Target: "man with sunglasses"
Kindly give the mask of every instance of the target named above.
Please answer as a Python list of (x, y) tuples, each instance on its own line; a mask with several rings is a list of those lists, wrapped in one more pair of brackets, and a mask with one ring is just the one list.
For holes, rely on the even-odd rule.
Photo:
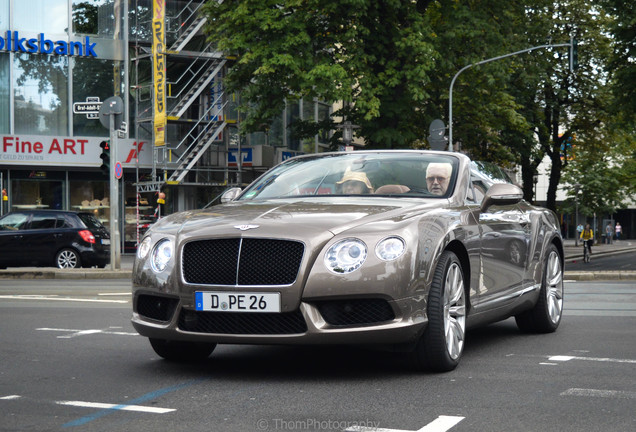
[(428, 191), (435, 195), (444, 195), (448, 188), (452, 171), (452, 165), (449, 163), (431, 163), (427, 166), (426, 173), (426, 179)]

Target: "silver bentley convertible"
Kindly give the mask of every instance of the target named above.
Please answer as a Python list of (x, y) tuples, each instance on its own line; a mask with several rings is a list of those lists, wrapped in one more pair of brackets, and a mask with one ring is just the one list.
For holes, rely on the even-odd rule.
[(133, 325), (160, 357), (174, 361), (207, 358), (218, 344), (366, 344), (398, 346), (421, 368), (438, 371), (454, 370), (462, 356), (468, 328), (514, 317), (521, 331), (554, 332), (560, 323), (563, 307), (563, 250), (558, 221), (554, 212), (528, 204), (503, 170), (486, 163), (473, 162), (462, 153), (404, 150), (312, 154), (289, 159), (264, 174), (244, 190), (230, 189), (223, 194), (221, 204), (205, 209), (177, 213), (161, 219), (147, 232), (138, 248), (133, 271)]

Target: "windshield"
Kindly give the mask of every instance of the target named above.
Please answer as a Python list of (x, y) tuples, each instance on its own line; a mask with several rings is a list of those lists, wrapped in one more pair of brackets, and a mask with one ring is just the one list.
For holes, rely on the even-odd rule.
[(323, 195), (339, 195), (343, 196), (362, 195), (444, 198), (452, 194), (457, 174), (458, 159), (450, 155), (432, 154), (416, 152), (350, 152), (319, 155), (292, 159), (272, 169), (249, 186), (238, 200), (246, 200)]

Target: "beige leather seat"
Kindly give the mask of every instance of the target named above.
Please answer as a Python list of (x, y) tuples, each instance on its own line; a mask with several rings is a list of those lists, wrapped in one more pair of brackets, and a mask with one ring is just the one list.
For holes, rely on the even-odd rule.
[(402, 185), (394, 184), (390, 184), (388, 185), (384, 185), (378, 188), (375, 192), (375, 194), (400, 194), (405, 193), (410, 191), (410, 188), (406, 186)]

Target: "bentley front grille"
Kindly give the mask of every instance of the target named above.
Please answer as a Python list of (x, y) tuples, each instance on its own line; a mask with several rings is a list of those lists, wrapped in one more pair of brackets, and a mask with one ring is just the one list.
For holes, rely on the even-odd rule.
[(296, 241), (271, 239), (237, 238), (229, 239), (214, 239), (193, 241), (186, 243), (183, 249), (182, 268), (185, 282), (193, 284), (226, 285), (290, 285), (296, 281), (304, 251), (304, 245)]

